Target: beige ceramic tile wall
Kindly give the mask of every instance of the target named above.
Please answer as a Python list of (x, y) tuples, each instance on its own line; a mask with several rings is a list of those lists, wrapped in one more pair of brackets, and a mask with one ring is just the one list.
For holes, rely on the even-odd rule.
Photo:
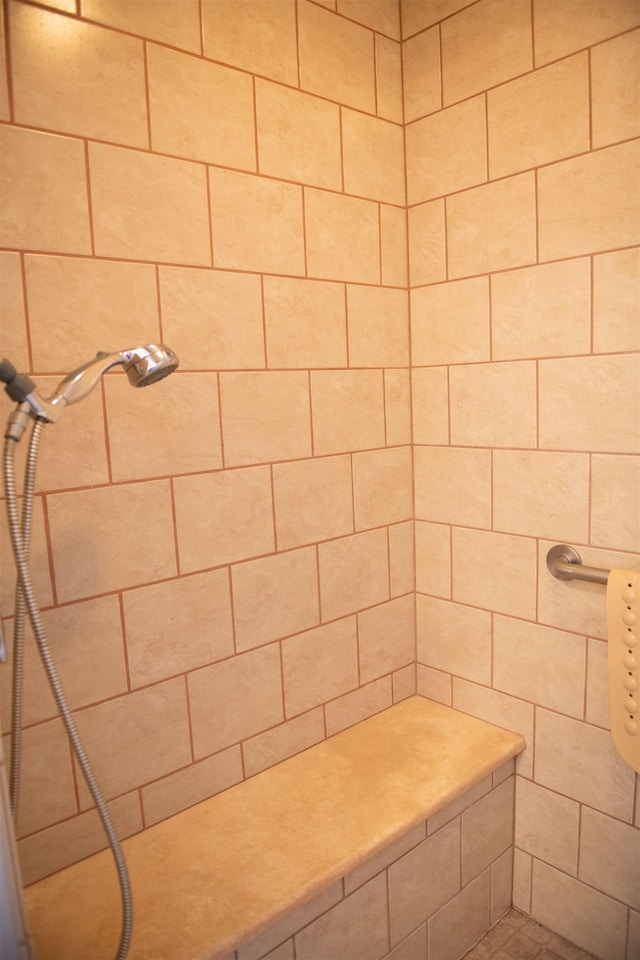
[[(162, 5), (115, 0), (68, 0), (34, 3), (12, 0), (4, 5), (1, 82), (3, 351), (49, 395), (61, 376), (101, 350), (165, 340), (181, 358), (180, 372), (147, 391), (134, 392), (117, 372), (44, 434), (34, 518), (33, 573), (50, 641), (80, 730), (121, 834), (133, 833), (415, 692), (413, 521), (406, 224), (400, 20), (397, 0), (316, 4), (307, 0), (186, 0)], [(104, 841), (32, 648), (28, 651), (23, 789), (19, 826), (24, 876), (29, 881), (91, 852)], [(3, 733), (10, 729), (8, 668), (1, 671)], [(12, 612), (10, 564), (3, 571), (2, 611)]]
[[(607, 733), (603, 588), (551, 581), (543, 560), (552, 542), (574, 542), (588, 564), (633, 565), (638, 544), (637, 290), (638, 3), (634, 0), (402, 0), (400, 21), (395, 0), (181, 1), (159, 17), (123, 0), (52, 0), (35, 5), (11, 0), (4, 11), (10, 56), (0, 71), (0, 121), (5, 146), (2, 233), (3, 351), (47, 386), (98, 350), (165, 338), (182, 357), (180, 373), (139, 395), (116, 373), (45, 435), (33, 532), (33, 572), (48, 629), (123, 836), (277, 761), (413, 690), (413, 589), (417, 584), (418, 690), (524, 733), (530, 746), (518, 767), (516, 903), (591, 951), (620, 956), (640, 941), (640, 912), (632, 894), (638, 805), (631, 773), (618, 762)], [(30, 879), (97, 848), (101, 835), (35, 666), (29, 675), (23, 862)], [(415, 507), (410, 495), (412, 440), (415, 454)], [(407, 327), (407, 286), (411, 289), (412, 336)], [(406, 121), (406, 198), (401, 126)]]
[(574, 544), (587, 565), (637, 567), (640, 540), (639, 401), (639, 234), (638, 139), (640, 123), (639, 4), (633, 0), (482, 0), (472, 3), (403, 0), (404, 72), (411, 291), (416, 533), (418, 691), (519, 732), (529, 741), (517, 767), (514, 904), (598, 957), (632, 958), (640, 952), (640, 840), (636, 775), (618, 758), (609, 735), (605, 592), (600, 585), (555, 582), (546, 571), (546, 552), (556, 541)]

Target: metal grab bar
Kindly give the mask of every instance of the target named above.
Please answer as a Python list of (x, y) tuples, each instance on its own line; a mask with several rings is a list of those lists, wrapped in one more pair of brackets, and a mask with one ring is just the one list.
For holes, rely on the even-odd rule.
[(608, 578), (611, 571), (604, 569), (582, 565), (581, 558), (575, 549), (567, 545), (556, 545), (550, 549), (547, 555), (547, 566), (550, 573), (557, 579), (566, 581), (575, 579), (603, 584), (607, 584)]

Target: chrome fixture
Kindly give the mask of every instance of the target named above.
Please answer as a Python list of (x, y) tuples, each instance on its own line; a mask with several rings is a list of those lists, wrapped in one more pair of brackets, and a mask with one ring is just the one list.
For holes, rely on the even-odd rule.
[(579, 553), (569, 545), (556, 545), (550, 549), (547, 555), (547, 566), (550, 573), (557, 579), (567, 581), (574, 579), (603, 584), (607, 584), (610, 570), (583, 565)]

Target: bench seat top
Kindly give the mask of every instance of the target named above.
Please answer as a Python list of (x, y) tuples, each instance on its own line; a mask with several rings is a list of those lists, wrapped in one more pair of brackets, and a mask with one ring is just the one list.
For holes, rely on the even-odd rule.
[[(133, 934), (128, 960), (213, 960), (228, 956), (235, 949), (442, 808), (524, 749), (523, 737), (423, 697), (413, 696), (254, 776), (123, 841), (133, 895)], [(111, 960), (117, 950), (121, 920), (120, 894), (111, 853), (107, 849), (25, 888), (25, 898), (30, 930), (39, 960)]]

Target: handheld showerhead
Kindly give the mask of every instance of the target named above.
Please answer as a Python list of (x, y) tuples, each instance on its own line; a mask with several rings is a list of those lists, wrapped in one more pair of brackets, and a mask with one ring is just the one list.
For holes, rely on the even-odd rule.
[(63, 379), (47, 402), (55, 407), (59, 404), (69, 405), (83, 399), (97, 384), (103, 375), (114, 366), (123, 365), (130, 383), (137, 387), (146, 386), (168, 375), (178, 367), (179, 362), (177, 357), (167, 346), (150, 344), (115, 353), (99, 352), (95, 358), (79, 367)]
[(0, 362), (0, 379), (6, 383), (6, 392), (20, 405), (6, 434), (19, 439), (30, 416), (51, 423), (56, 423), (65, 407), (86, 397), (107, 371), (117, 365), (123, 365), (132, 386), (143, 387), (162, 379), (178, 368), (179, 360), (170, 348), (164, 345), (150, 344), (114, 353), (99, 352), (96, 356), (67, 375), (59, 384), (50, 398), (44, 399), (39, 395), (33, 383), (28, 377), (16, 374), (15, 368), (7, 361)]

